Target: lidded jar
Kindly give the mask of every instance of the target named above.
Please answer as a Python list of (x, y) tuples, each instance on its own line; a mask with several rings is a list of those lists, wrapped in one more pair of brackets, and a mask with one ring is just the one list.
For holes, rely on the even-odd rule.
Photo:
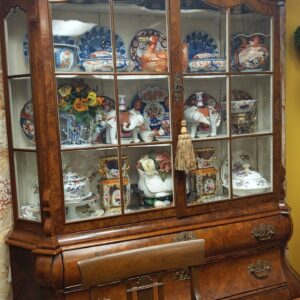
[(66, 174), (65, 172), (63, 176), (64, 186), (64, 190), (65, 200), (67, 201), (71, 201), (77, 198), (83, 197), (86, 196), (86, 187), (87, 183), (86, 178), (85, 176), (81, 176), (75, 172), (74, 172), (69, 168), (68, 167)]

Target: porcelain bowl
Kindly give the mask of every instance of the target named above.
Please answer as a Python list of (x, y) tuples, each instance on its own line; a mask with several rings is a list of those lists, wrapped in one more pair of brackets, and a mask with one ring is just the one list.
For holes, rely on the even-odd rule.
[[(112, 57), (108, 57), (106, 58), (96, 58), (86, 59), (82, 60), (82, 65), (83, 69), (87, 72), (112, 72), (113, 70), (113, 61)], [(119, 72), (125, 71), (123, 72), (128, 71), (126, 72), (133, 70), (134, 66), (134, 64), (126, 58), (121, 57), (117, 57), (116, 59), (117, 69)]]
[(214, 72), (218, 71), (221, 72), (226, 70), (226, 59), (220, 58), (204, 58), (202, 59), (194, 59), (189, 62), (189, 68), (191, 72)]
[(77, 51), (79, 47), (75, 45), (63, 44), (54, 44), (54, 53), (55, 65), (57, 70), (62, 70), (69, 71), (76, 65), (77, 61)]
[(250, 100), (245, 100), (231, 101), (231, 113), (244, 113), (256, 111), (256, 104), (257, 100), (253, 99), (248, 99)]

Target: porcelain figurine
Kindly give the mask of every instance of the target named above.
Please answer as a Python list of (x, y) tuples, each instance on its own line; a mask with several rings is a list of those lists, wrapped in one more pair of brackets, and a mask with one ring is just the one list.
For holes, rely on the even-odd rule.
[(217, 127), (220, 125), (221, 119), (220, 115), (213, 106), (209, 105), (205, 106), (203, 102), (203, 92), (197, 92), (196, 95), (196, 101), (192, 98), (187, 100), (186, 102), (184, 114), (187, 124), (188, 131), (192, 138), (196, 138), (197, 129), (200, 124), (206, 125), (206, 126), (210, 127), (210, 136), (216, 136), (217, 132)]
[(267, 47), (264, 43), (264, 39), (269, 36), (265, 35), (261, 33), (256, 33), (251, 35), (242, 34), (238, 34), (234, 36), (233, 40), (232, 55), (232, 62), (233, 68), (239, 71), (261, 71), (269, 69), (269, 59), (270, 55), (269, 51)]
[(127, 132), (131, 131), (132, 133), (132, 141), (133, 143), (137, 143), (141, 142), (138, 136), (139, 131), (144, 128), (144, 118), (140, 111), (142, 107), (142, 101), (138, 99), (135, 102), (134, 106), (131, 110), (130, 109), (128, 122), (124, 122), (122, 128), (123, 131)]
[(105, 127), (106, 135), (106, 143), (109, 144), (117, 144), (117, 130), (116, 111), (111, 102), (107, 101), (105, 101), (103, 105), (104, 116), (103, 117), (100, 113), (97, 117), (103, 127)]
[(159, 37), (155, 35), (151, 35), (153, 36), (150, 36), (146, 51), (141, 57), (140, 60), (140, 66), (143, 71), (148, 72), (163, 72), (167, 71), (167, 63), (168, 59), (167, 56), (167, 51), (163, 50), (156, 50), (157, 45)]
[(171, 204), (171, 202), (173, 191), (173, 183), (171, 161), (171, 157), (169, 153), (165, 152), (159, 153), (150, 153), (140, 158), (137, 163), (137, 169), (139, 177), (138, 182), (138, 189), (143, 192), (145, 198), (146, 198), (146, 203), (150, 203), (147, 200), (153, 200), (151, 204), (157, 207), (159, 203), (155, 204), (156, 201), (166, 201), (166, 206)]

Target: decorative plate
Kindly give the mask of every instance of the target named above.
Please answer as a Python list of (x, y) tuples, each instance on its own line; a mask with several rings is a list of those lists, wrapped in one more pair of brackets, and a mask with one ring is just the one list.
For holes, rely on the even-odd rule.
[[(243, 170), (244, 169), (244, 165), (246, 164), (250, 165), (250, 168), (254, 166), (255, 162), (254, 163), (254, 159), (248, 152), (244, 151), (237, 151), (232, 154), (232, 172), (238, 172)], [(229, 176), (229, 166), (228, 157), (227, 155), (223, 162), (221, 168), (221, 175), (222, 183), (224, 186), (228, 186)]]
[(29, 188), (28, 199), (29, 197), (29, 204), (34, 205), (40, 205), (39, 185), (38, 178), (39, 177), (35, 177), (32, 181), (32, 182)]
[(147, 129), (153, 131), (158, 132), (158, 138), (170, 138), (170, 127), (169, 104), (169, 95), (168, 90), (155, 86), (157, 87), (148, 87), (142, 90), (140, 90), (134, 98), (132, 105), (133, 108), (137, 100), (142, 100), (142, 105), (141, 112), (144, 116), (145, 124)]
[[(101, 26), (94, 26), (91, 30), (86, 32), (80, 36), (78, 44), (79, 48), (78, 53), (79, 59), (82, 64), (84, 60), (95, 59), (111, 59), (112, 57), (111, 29)], [(115, 33), (115, 44), (117, 51), (117, 56), (126, 56), (126, 50), (123, 42), (119, 35)]]
[(205, 32), (201, 31), (194, 31), (196, 32), (192, 32), (186, 36), (186, 38), (185, 42), (187, 43), (188, 47), (188, 55), (189, 61), (198, 59), (202, 59), (211, 58), (219, 56), (219, 53), (218, 46), (213, 37), (209, 34)]
[(29, 62), (29, 47), (28, 34), (26, 34), (23, 39), (23, 53), (26, 61)]
[(35, 131), (33, 113), (33, 106), (32, 101), (28, 101), (24, 106), (21, 111), (20, 116), (20, 125), (26, 137), (34, 144), (35, 144)]
[(130, 48), (130, 52), (131, 58), (134, 63), (137, 70), (152, 71), (165, 71), (167, 67), (167, 48), (168, 44), (166, 36), (162, 33), (157, 30), (153, 29), (145, 29), (138, 32), (133, 38), (131, 42)]

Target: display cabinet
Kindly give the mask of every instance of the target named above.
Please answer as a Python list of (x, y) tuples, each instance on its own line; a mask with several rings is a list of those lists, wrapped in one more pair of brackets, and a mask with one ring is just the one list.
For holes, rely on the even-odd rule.
[[(1, 0), (1, 42), (8, 126), (14, 214), (14, 227), (7, 239), (10, 249), (14, 299), (88, 299), (88, 292), (81, 287), (77, 262), (83, 259), (135, 248), (197, 238), (205, 239), (205, 263), (199, 267), (201, 294), (204, 299), (292, 299), (300, 295), (298, 276), (288, 266), (283, 253), (292, 230), (284, 190), (285, 173), (282, 164), (282, 107), (283, 57), (281, 51), (283, 38), (284, 1), (272, 0), (156, 0)], [(174, 169), (177, 144), (183, 118), (194, 149), (196, 165), (185, 172)], [(189, 275), (187, 270), (169, 270), (163, 280), (170, 299), (189, 299)], [(121, 282), (101, 286), (102, 299), (123, 299), (125, 288)], [(156, 274), (147, 278), (147, 285), (155, 284)]]

